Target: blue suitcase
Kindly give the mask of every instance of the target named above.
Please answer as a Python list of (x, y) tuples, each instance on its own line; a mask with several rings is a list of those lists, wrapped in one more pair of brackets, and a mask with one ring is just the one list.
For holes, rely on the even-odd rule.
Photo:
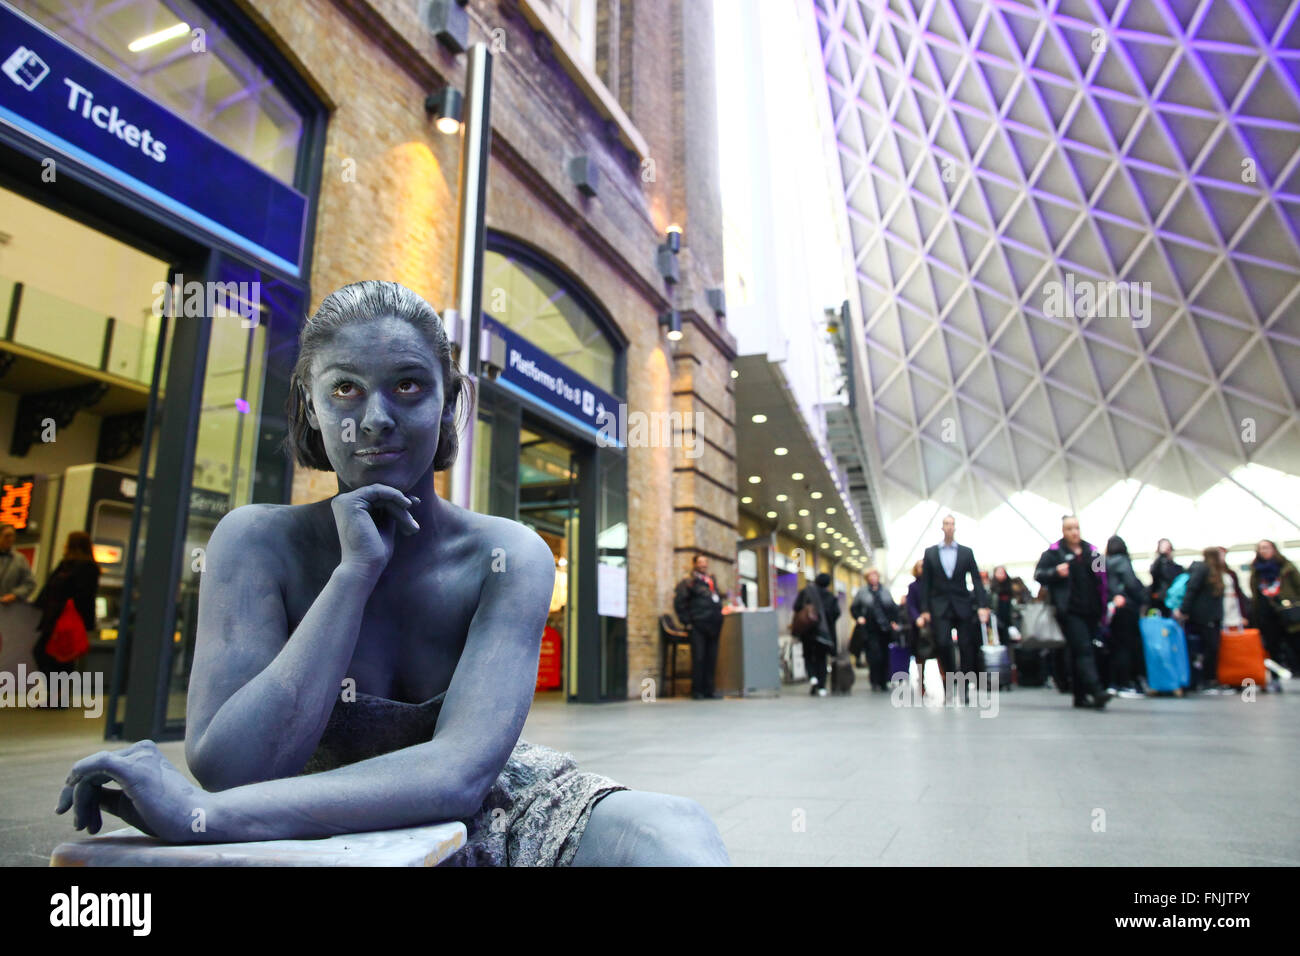
[(893, 682), (897, 675), (901, 675), (900, 680), (910, 679), (910, 670), (911, 654), (906, 645), (895, 643), (890, 643), (888, 649), (889, 681)]
[(1159, 692), (1176, 692), (1188, 686), (1190, 679), (1190, 670), (1186, 639), (1182, 627), (1173, 619), (1156, 616), (1148, 616), (1140, 619), (1140, 628), (1145, 658), (1148, 684), (1152, 690)]

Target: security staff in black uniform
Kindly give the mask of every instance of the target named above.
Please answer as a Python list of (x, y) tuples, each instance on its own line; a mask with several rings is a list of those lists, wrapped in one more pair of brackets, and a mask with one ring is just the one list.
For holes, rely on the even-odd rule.
[(692, 654), (692, 699), (712, 699), (721, 697), (714, 688), (719, 639), (722, 622), (723, 595), (719, 592), (714, 579), (708, 572), (708, 558), (697, 552), (693, 557), (691, 572), (677, 584), (674, 602), (674, 610), (678, 619), (690, 631)]

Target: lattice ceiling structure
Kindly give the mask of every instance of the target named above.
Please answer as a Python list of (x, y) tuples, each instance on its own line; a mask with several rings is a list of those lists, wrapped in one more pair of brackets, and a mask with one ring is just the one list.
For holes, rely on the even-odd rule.
[[(943, 501), (962, 514), (984, 516), (1016, 491), (1027, 490), (1078, 510), (1125, 477), (1194, 499), (1249, 461), (1300, 475), (1300, 1), (1283, 0), (815, 0), (867, 339), (870, 411), (886, 513), (896, 516), (922, 498)], [(1124, 291), (1149, 283), (1149, 308), (1090, 310), (1079, 290)], [(1076, 310), (1059, 306), (1071, 291)]]

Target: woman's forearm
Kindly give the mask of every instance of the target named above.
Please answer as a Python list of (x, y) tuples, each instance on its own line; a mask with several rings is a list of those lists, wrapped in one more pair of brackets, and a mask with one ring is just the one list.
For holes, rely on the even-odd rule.
[(208, 818), (209, 838), (223, 843), (323, 837), (342, 833), (392, 829), (466, 818), (478, 811), (491, 781), (481, 767), (475, 772), (437, 739), (325, 772), (248, 784), (213, 795), (213, 808)]
[(373, 576), (340, 564), (284, 646), (270, 664), (223, 703), (187, 755), (191, 769), (209, 790), (222, 790), (250, 783), (298, 774), (318, 745), (353, 655), (366, 603), (374, 586)]

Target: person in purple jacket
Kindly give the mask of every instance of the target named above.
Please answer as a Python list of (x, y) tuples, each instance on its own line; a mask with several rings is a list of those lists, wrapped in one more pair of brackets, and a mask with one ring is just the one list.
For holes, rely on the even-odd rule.
[(1035, 571), (1035, 579), (1047, 588), (1072, 658), (1072, 686), (1075, 706), (1104, 709), (1111, 696), (1101, 683), (1093, 650), (1093, 641), (1098, 638), (1109, 597), (1105, 560), (1097, 548), (1082, 539), (1077, 516), (1063, 516), (1062, 537), (1042, 553)]

